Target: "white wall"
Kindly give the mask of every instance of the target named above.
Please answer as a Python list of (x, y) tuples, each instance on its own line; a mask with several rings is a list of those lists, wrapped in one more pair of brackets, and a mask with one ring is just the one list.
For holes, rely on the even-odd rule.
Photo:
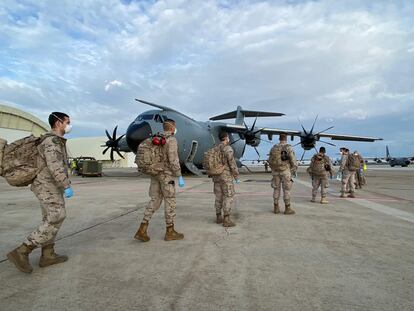
[(7, 140), (8, 143), (10, 143), (14, 141), (31, 135), (31, 132), (27, 131), (24, 131), (13, 129), (0, 128), (0, 138)]

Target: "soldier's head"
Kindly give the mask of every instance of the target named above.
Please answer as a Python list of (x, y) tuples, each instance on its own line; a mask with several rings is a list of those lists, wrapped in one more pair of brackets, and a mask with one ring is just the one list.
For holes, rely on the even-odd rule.
[(175, 134), (176, 132), (176, 124), (174, 120), (170, 119), (166, 119), (163, 124), (163, 128), (165, 132), (170, 132), (171, 134)]
[(322, 146), (321, 148), (320, 146), (319, 153), (324, 154), (326, 153), (326, 151), (325, 147)]
[(350, 150), (345, 147), (342, 147), (341, 146), (340, 151), (344, 156), (344, 154), (348, 154), (349, 151)]
[(279, 137), (279, 141), (282, 142), (287, 142), (287, 135), (285, 134), (280, 134)]
[(218, 134), (220, 135), (218, 135), (221, 142), (226, 142), (224, 143), (228, 144), (230, 140), (229, 138), (229, 134), (226, 132), (223, 131)]
[(72, 128), (70, 122), (70, 117), (66, 114), (62, 112), (52, 112), (49, 116), (48, 120), (52, 130), (62, 136), (69, 133), (70, 132)]

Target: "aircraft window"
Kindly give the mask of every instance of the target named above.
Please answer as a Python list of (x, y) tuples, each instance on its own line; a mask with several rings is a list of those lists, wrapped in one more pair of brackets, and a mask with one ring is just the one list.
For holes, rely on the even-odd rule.
[(163, 120), (161, 116), (162, 115), (156, 114), (154, 120), (155, 118), (155, 121), (159, 123), (163, 123)]
[(147, 115), (142, 115), (138, 116), (137, 121), (145, 120), (149, 120), (153, 119), (153, 116), (155, 115), (149, 114)]

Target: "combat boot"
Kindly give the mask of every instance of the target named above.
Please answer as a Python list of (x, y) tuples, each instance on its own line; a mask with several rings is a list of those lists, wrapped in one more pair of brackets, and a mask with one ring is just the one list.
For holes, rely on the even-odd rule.
[(280, 211), (279, 204), (274, 204), (274, 213), (276, 214), (280, 214)]
[(223, 217), (221, 213), (220, 214), (216, 214), (217, 219), (216, 222), (218, 224), (222, 224), (223, 222)]
[(345, 193), (343, 192), (341, 192), (340, 198), (345, 198)]
[(34, 270), (30, 264), (29, 259), (29, 255), (36, 247), (37, 246), (28, 245), (24, 243), (23, 244), (7, 254), (7, 257), (9, 261), (13, 263), (16, 267), (16, 268), (25, 273), (30, 273)]
[(294, 210), (290, 208), (290, 204), (286, 204), (285, 207), (285, 209), (284, 214), (287, 215), (291, 215), (295, 214), (295, 211)]
[(327, 199), (324, 197), (322, 197), (320, 203), (323, 204), (328, 204), (329, 203)]
[(142, 222), (134, 237), (136, 239), (141, 241), (146, 242), (150, 240), (150, 238), (147, 234), (148, 223)]
[(316, 198), (314, 197), (312, 197), (312, 200), (311, 198), (310, 202), (315, 203), (316, 202)]
[(181, 240), (184, 238), (184, 234), (176, 232), (174, 229), (174, 225), (169, 225), (171, 226), (167, 226), (166, 230), (165, 239), (163, 240), (168, 241), (177, 240)]
[(354, 192), (350, 192), (350, 194), (346, 197), (351, 198), (355, 198)]
[(225, 215), (224, 217), (223, 226), (226, 227), (232, 227), (236, 226), (236, 224), (230, 220), (230, 215)]
[(40, 258), (39, 265), (39, 267), (45, 267), (65, 262), (68, 260), (68, 257), (64, 255), (59, 255), (54, 252), (54, 243), (42, 247), (42, 254)]

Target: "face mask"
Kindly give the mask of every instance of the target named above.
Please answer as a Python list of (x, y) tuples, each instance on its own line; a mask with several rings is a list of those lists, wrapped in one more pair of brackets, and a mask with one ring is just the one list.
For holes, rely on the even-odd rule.
[(66, 124), (65, 129), (64, 128), (65, 134), (66, 134), (70, 133), (72, 129), (72, 126), (70, 124)]
[(177, 132), (177, 128), (175, 128), (174, 133), (175, 136)]

